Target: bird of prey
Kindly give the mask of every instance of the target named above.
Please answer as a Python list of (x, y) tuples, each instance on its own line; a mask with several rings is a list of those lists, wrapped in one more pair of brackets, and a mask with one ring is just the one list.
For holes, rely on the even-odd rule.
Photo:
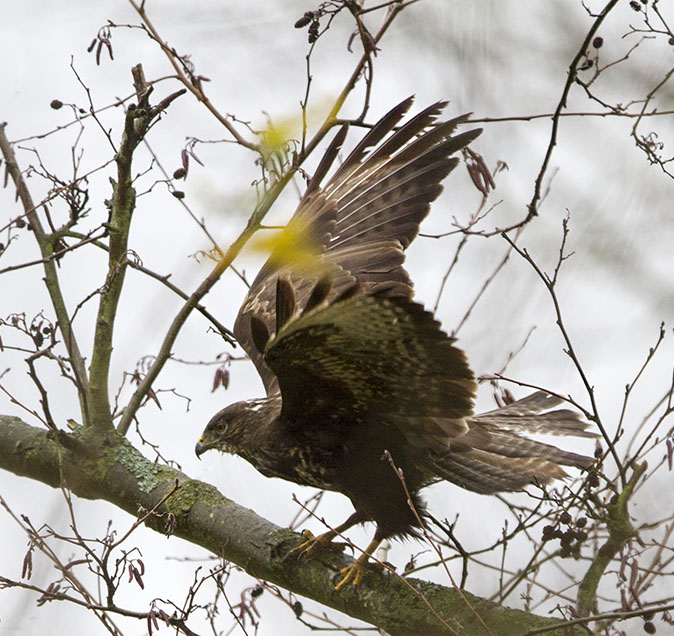
[(257, 367), (268, 396), (236, 403), (218, 412), (210, 421), (196, 446), (197, 456), (212, 448), (242, 456), (264, 475), (346, 494), (356, 510), (342, 525), (304, 543), (298, 551), (311, 553), (354, 525), (372, 520), (377, 525), (373, 540), (357, 561), (343, 570), (337, 588), (360, 583), (369, 557), (384, 538), (417, 535), (427, 511), (419, 490), (443, 479), (480, 494), (519, 490), (532, 482), (542, 484), (566, 475), (560, 465), (587, 467), (592, 459), (526, 437), (531, 433), (589, 435), (575, 412), (556, 408), (561, 400), (540, 392), (492, 412), (476, 415), (472, 409), (477, 383), (464, 354), (429, 312), (413, 300), (412, 282), (403, 267), (404, 253), (442, 189), (441, 182), (459, 161), (455, 155), (481, 133), (481, 129), (454, 134), (468, 116), (439, 121), (445, 102), (433, 104), (400, 126), (413, 100), (408, 97), (373, 126), (325, 184), (321, 186), (344, 141), (349, 126), (342, 126), (322, 159), (285, 231), (313, 244), (314, 254), (308, 267), (305, 252), (280, 246), (272, 253), (251, 286), (235, 322), (234, 335)]

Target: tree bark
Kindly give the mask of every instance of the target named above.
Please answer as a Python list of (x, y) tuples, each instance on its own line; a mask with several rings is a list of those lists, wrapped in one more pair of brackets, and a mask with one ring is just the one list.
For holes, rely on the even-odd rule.
[[(301, 543), (300, 535), (275, 525), (224, 497), (214, 486), (190, 478), (178, 470), (149, 461), (123, 437), (115, 432), (103, 435), (92, 427), (80, 427), (71, 434), (55, 434), (29, 425), (16, 417), (0, 415), (0, 468), (57, 487), (65, 486), (81, 498), (105, 500), (135, 516), (141, 506), (150, 511), (178, 482), (179, 488), (159, 508), (158, 513), (172, 513), (175, 522), (173, 534), (203, 547), (241, 567), (252, 576), (260, 578), (386, 630), (391, 636), (417, 634), (431, 636), (455, 633), (465, 636), (482, 636), (490, 633), (476, 616), (476, 611), (493, 636), (523, 636), (529, 631), (559, 625), (558, 620), (506, 608), (463, 591), (475, 611), (470, 608), (457, 590), (410, 578), (403, 580), (389, 572), (369, 571), (362, 586), (334, 593), (334, 576), (353, 560), (349, 556), (329, 551), (301, 560), (283, 560), (289, 550)], [(146, 525), (159, 532), (166, 532), (167, 515), (150, 517)], [(551, 636), (581, 634), (568, 626), (565, 633), (561, 627), (545, 632)]]

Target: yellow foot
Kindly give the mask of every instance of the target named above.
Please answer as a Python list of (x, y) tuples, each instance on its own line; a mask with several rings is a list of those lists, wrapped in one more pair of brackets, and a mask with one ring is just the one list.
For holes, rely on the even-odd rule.
[[(351, 519), (336, 528), (316, 537), (309, 530), (304, 530), (302, 533), (306, 539), (302, 544), (288, 552), (286, 558), (293, 556), (302, 557), (306, 555), (311, 555), (318, 550), (324, 548), (341, 551), (346, 545), (332, 543), (336, 536), (353, 525), (353, 519)], [(335, 591), (340, 591), (350, 584), (357, 586), (361, 584), (370, 558), (381, 542), (381, 538), (375, 538), (353, 563), (341, 569), (339, 574), (341, 578), (335, 587)]]
[(339, 573), (341, 577), (340, 581), (335, 585), (335, 591), (339, 591), (350, 584), (357, 586), (361, 584), (364, 576), (366, 567), (365, 562), (361, 562), (358, 560), (342, 569)]
[(333, 541), (337, 533), (333, 531), (329, 531), (316, 537), (308, 530), (303, 530), (302, 533), (307, 540), (297, 547), (289, 551), (287, 557), (294, 556), (301, 557), (311, 555), (321, 548), (328, 548), (340, 551), (344, 548), (344, 544), (334, 544)]
[[(382, 540), (375, 538), (354, 562), (340, 571), (340, 576), (342, 577), (335, 587), (335, 591), (340, 591), (349, 584), (356, 586), (360, 585), (363, 579), (370, 558)], [(372, 563), (373, 566), (382, 567), (377, 563)]]

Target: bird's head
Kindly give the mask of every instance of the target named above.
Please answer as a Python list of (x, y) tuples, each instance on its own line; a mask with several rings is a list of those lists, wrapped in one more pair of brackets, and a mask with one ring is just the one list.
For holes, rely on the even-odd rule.
[(205, 452), (211, 449), (216, 449), (224, 453), (235, 454), (243, 454), (251, 445), (255, 443), (255, 439), (276, 414), (277, 410), (269, 398), (259, 400), (253, 400), (238, 402), (223, 409), (214, 415), (206, 426), (195, 447), (195, 453), (199, 457)]

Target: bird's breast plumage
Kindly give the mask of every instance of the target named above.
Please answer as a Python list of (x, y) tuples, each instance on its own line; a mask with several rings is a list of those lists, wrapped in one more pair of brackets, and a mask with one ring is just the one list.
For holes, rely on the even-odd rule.
[(275, 477), (303, 485), (329, 490), (336, 490), (335, 482), (338, 466), (336, 449), (317, 448), (307, 444), (294, 444), (280, 445), (272, 449), (260, 448), (238, 453), (245, 459), (251, 463), (259, 472), (268, 477)]

